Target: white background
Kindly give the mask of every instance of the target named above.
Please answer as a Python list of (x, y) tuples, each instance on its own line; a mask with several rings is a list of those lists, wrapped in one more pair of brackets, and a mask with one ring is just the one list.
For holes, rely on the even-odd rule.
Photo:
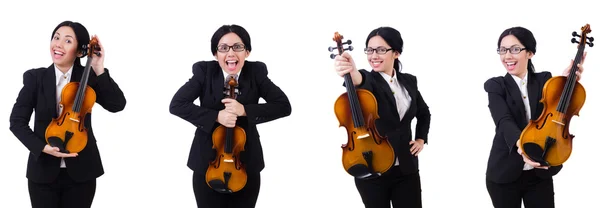
[[(559, 75), (575, 55), (576, 45), (570, 43), (571, 33), (587, 23), (591, 24), (593, 37), (600, 26), (600, 17), (591, 8), (592, 1), (550, 3), (546, 1), (508, 1), (496, 2), (472, 1), (423, 1), (408, 3), (370, 1), (356, 2), (339, 1), (297, 2), (244, 2), (166, 1), (162, 2), (52, 1), (3, 1), (0, 7), (1, 42), (2, 98), (0, 116), (3, 120), (0, 136), (2, 140), (0, 183), (0, 207), (30, 207), (25, 174), (28, 151), (9, 130), (9, 115), (22, 83), (22, 75), (27, 69), (50, 66), (49, 46), (52, 29), (65, 19), (83, 23), (91, 34), (97, 34), (105, 47), (106, 54), (105, 65), (126, 95), (127, 103), (125, 110), (116, 114), (109, 113), (96, 104), (94, 108), (94, 127), (106, 174), (98, 179), (98, 185), (93, 207), (195, 207), (192, 185), (192, 171), (185, 167), (195, 127), (168, 112), (169, 103), (176, 90), (192, 76), (191, 65), (197, 61), (214, 59), (210, 52), (210, 39), (214, 31), (223, 24), (239, 24), (250, 32), (253, 48), (249, 60), (259, 60), (267, 63), (270, 78), (286, 92), (292, 104), (291, 116), (259, 126), (266, 162), (257, 207), (363, 207), (352, 178), (342, 169), (340, 145), (346, 142), (346, 132), (339, 125), (333, 111), (334, 100), (346, 90), (341, 86), (343, 79), (335, 75), (327, 47), (334, 46), (333, 34), (337, 31), (354, 42), (355, 51), (351, 52), (360, 68), (369, 68), (363, 49), (366, 37), (370, 31), (379, 26), (392, 26), (400, 31), (405, 42), (404, 51), (400, 58), (405, 72), (417, 75), (420, 89), (432, 113), (430, 143), (420, 155), (423, 207), (492, 207), (485, 185), (486, 164), (494, 133), (494, 128), (483, 83), (489, 78), (506, 74), (495, 51), (498, 37), (504, 29), (514, 26), (524, 26), (533, 32), (538, 42), (537, 54), (533, 59), (536, 69)], [(572, 119), (571, 133), (575, 135), (573, 154), (555, 179), (556, 207), (587, 207), (596, 201), (598, 147), (599, 143), (596, 125), (599, 86), (595, 80), (599, 77), (599, 50), (587, 47), (589, 52), (581, 82), (587, 91), (587, 99), (580, 116)]]

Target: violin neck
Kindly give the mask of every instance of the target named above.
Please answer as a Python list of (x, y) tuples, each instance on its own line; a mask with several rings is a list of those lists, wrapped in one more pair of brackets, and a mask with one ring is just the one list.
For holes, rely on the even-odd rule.
[(581, 61), (583, 57), (583, 53), (585, 48), (585, 44), (579, 44), (577, 52), (568, 76), (560, 98), (559, 103), (556, 110), (562, 113), (566, 113), (567, 110), (569, 106), (572, 96), (573, 92), (577, 82), (577, 77), (576, 73), (578, 70), (578, 66), (577, 66)]
[(229, 128), (229, 126), (226, 130), (225, 141), (224, 148), (224, 152), (230, 154), (233, 152), (233, 128)]
[(353, 121), (354, 125), (355, 128), (362, 127), (365, 125), (364, 117), (363, 116), (362, 111), (354, 83), (353, 83), (351, 75), (349, 73), (344, 75), (344, 80), (351, 111)]
[(84, 71), (81, 78), (73, 105), (72, 110), (77, 113), (81, 110), (85, 96), (85, 94), (89, 77), (89, 76), (91, 69), (92, 56), (90, 54), (87, 59)]

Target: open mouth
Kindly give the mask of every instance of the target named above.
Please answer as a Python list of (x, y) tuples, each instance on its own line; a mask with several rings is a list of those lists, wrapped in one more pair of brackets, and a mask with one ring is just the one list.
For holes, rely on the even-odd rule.
[(371, 60), (371, 62), (373, 66), (373, 68), (377, 68), (384, 62), (381, 60)]
[(53, 54), (54, 58), (59, 58), (63, 57), (65, 53), (61, 51), (55, 50), (53, 50)]
[(514, 70), (516, 65), (516, 62), (506, 62), (507, 69), (510, 70)]
[(226, 61), (227, 66), (229, 70), (235, 70), (238, 63), (238, 61), (236, 60), (230, 60)]

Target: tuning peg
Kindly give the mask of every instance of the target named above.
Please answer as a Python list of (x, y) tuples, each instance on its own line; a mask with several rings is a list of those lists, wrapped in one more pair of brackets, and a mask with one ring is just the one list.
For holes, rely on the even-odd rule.
[(337, 49), (337, 47), (330, 47), (328, 48), (329, 52), (333, 52), (333, 50)]
[(595, 45), (591, 42), (587, 42), (587, 44), (590, 46), (588, 47), (593, 47)]
[(351, 51), (355, 48), (352, 46), (347, 47), (349, 48), (343, 49), (346, 50)]
[(574, 38), (572, 38), (571, 41), (573, 43), (579, 43), (579, 41), (578, 41)]
[(345, 42), (341, 44), (348, 44), (348, 45), (352, 44), (352, 41), (350, 40), (348, 40)]
[(580, 37), (582, 36), (578, 35), (576, 31), (573, 31), (572, 34), (573, 37)]
[(588, 42), (593, 42), (594, 40), (594, 38), (592, 37), (588, 37), (586, 38), (590, 41)]
[(330, 58), (333, 59), (335, 59), (336, 55), (337, 54), (330, 54)]

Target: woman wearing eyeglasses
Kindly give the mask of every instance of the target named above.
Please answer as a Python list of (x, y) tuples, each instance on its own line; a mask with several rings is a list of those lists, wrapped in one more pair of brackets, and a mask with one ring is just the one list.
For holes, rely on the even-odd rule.
[[(355, 177), (355, 183), (366, 208), (383, 208), (390, 207), (390, 200), (394, 207), (418, 208), (422, 207), (420, 178), (418, 166), (418, 155), (428, 141), (428, 135), (430, 124), (430, 112), (428, 106), (418, 90), (417, 79), (414, 75), (403, 73), (399, 59), (403, 49), (403, 40), (399, 31), (390, 27), (381, 27), (372, 31), (367, 37), (365, 52), (367, 56), (367, 60), (372, 68), (372, 71), (358, 70), (351, 55), (346, 52), (335, 58), (334, 68), (337, 74), (342, 77), (346, 74), (351, 73), (352, 81), (357, 88), (365, 89), (373, 93), (378, 103), (378, 111), (380, 118), (376, 123), (376, 128), (382, 136), (387, 136), (394, 150), (396, 158), (393, 167), (380, 176), (364, 178)], [(417, 119), (414, 141), (412, 135), (411, 124), (414, 118)]]
[[(518, 144), (522, 130), (527, 126), (529, 120), (538, 118), (544, 107), (540, 102), (543, 86), (553, 75), (549, 72), (535, 72), (534, 67), (531, 60), (536, 51), (536, 41), (531, 31), (522, 27), (512, 27), (504, 31), (500, 36), (497, 44), (500, 61), (507, 71), (506, 75), (491, 78), (486, 81), (484, 85), (485, 90), (488, 94), (490, 112), (496, 127), (496, 131), (489, 157), (486, 174), (486, 185), (493, 204), (495, 208), (520, 208), (522, 202), (526, 208), (554, 208), (553, 176), (561, 170), (562, 166), (545, 167), (521, 154), (521, 150)], [(583, 71), (582, 63), (585, 58), (585, 53), (582, 60), (578, 66), (577, 79), (579, 80)], [(562, 76), (568, 76), (573, 60), (565, 70)]]
[[(269, 79), (267, 67), (263, 62), (245, 60), (250, 54), (252, 48), (249, 34), (243, 27), (236, 25), (223, 25), (213, 35), (211, 41), (211, 51), (215, 59), (211, 61), (200, 61), (193, 64), (192, 69), (193, 76), (176, 92), (170, 104), (170, 113), (183, 119), (196, 127), (196, 131), (187, 163), (188, 167), (193, 171), (193, 189), (198, 207), (220, 207), (253, 208), (256, 204), (260, 188), (260, 173), (264, 167), (263, 152), (256, 125), (291, 115), (291, 106), (287, 96), (281, 89)], [(227, 127), (241, 126), (244, 130), (246, 135), (245, 147), (240, 159), (246, 168), (247, 182), (242, 190), (231, 193), (223, 193), (211, 188), (205, 180), (205, 175), (210, 162), (216, 158), (216, 151), (212, 149), (213, 145), (212, 139), (213, 131), (220, 125)], [(231, 75), (237, 80), (239, 93), (236, 99), (227, 98), (225, 87)], [(195, 99), (200, 99), (200, 106), (193, 103)], [(259, 104), (259, 98), (263, 98), (267, 102)]]

